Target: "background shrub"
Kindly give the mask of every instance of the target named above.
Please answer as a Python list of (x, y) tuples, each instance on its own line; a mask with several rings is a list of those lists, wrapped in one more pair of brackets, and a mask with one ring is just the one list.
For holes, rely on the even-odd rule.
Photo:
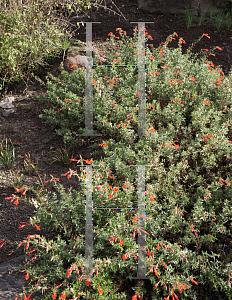
[(6, 1), (1, 1), (0, 14), (0, 93), (6, 92), (14, 84), (23, 80), (27, 81), (31, 72), (37, 70), (39, 66), (47, 65), (48, 61), (66, 51), (70, 45), (70, 39), (72, 35), (71, 30), (68, 29), (68, 21), (63, 18), (63, 13), (70, 14), (81, 9), (86, 9), (90, 7), (90, 1), (67, 1), (62, 6), (59, 0), (36, 0), (32, 2), (28, 1), (22, 5), (18, 5), (16, 1), (6, 5)]

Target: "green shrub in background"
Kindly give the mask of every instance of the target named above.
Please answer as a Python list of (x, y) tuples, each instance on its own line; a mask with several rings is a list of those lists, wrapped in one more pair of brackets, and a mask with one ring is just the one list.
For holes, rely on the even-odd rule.
[(68, 1), (64, 6), (60, 8), (60, 13), (53, 8), (60, 2), (57, 0), (47, 1), (37, 0), (32, 3), (26, 4), (20, 7), (3, 6), (4, 2), (0, 8), (0, 92), (2, 93), (10, 87), (10, 84), (16, 83), (22, 80), (27, 80), (32, 70), (37, 70), (39, 66), (44, 65), (50, 58), (58, 55), (67, 50), (70, 45), (71, 32), (67, 28), (67, 23), (62, 16), (62, 12), (67, 9), (69, 13), (80, 10), (80, 8), (86, 9), (90, 7), (90, 1)]
[(187, 29), (188, 29), (193, 26), (194, 19), (194, 15), (192, 10), (187, 10), (185, 14), (185, 18)]
[(225, 9), (224, 12), (228, 18), (229, 16), (232, 17), (232, 0), (229, 0), (228, 3), (228, 4)]
[[(5, 169), (10, 169), (14, 166), (15, 160), (15, 150), (11, 140), (10, 139), (10, 143), (5, 137), (1, 140), (0, 147), (0, 165)], [(11, 142), (11, 146), (10, 144)]]
[(191, 27), (199, 25), (200, 26), (204, 24), (210, 25), (216, 29), (216, 30), (225, 29), (228, 31), (231, 29), (232, 20), (231, 11), (231, 4), (230, 4), (223, 10), (219, 10), (215, 11), (215, 10), (211, 8), (208, 12), (207, 8), (201, 12), (200, 16), (197, 16), (191, 9), (187, 9), (185, 13), (184, 14), (185, 23), (188, 30)]
[[(179, 47), (175, 49), (168, 47), (168, 43), (179, 36), (175, 33), (156, 49), (146, 48), (146, 127), (147, 136), (139, 137), (137, 133), (137, 110), (136, 69), (116, 66), (122, 64), (137, 65), (137, 30), (132, 40), (119, 28), (119, 34), (121, 51), (105, 53), (107, 58), (114, 66), (110, 68), (99, 67), (94, 69), (93, 81), (94, 85), (94, 129), (103, 134), (102, 144), (94, 144), (93, 149), (102, 148), (106, 157), (100, 161), (85, 160), (87, 164), (99, 164), (99, 167), (93, 167), (92, 180), (94, 249), (93, 254), (94, 268), (91, 280), (87, 280), (84, 276), (85, 249), (84, 245), (85, 225), (85, 182), (87, 174), (82, 166), (80, 176), (76, 171), (70, 170), (62, 176), (78, 176), (81, 186), (80, 191), (65, 192), (63, 186), (51, 178), (50, 182), (56, 187), (57, 193), (38, 196), (37, 214), (30, 224), (40, 224), (41, 228), (52, 229), (59, 228), (61, 233), (56, 240), (48, 241), (39, 235), (33, 236), (24, 242), (26, 252), (34, 251), (33, 255), (39, 259), (39, 263), (23, 266), (25, 277), (30, 279), (31, 292), (37, 290), (44, 292), (43, 299), (125, 299), (125, 293), (116, 293), (120, 280), (124, 280), (128, 276), (137, 277), (138, 237), (137, 210), (114, 210), (109, 208), (138, 208), (138, 181), (136, 168), (130, 165), (154, 165), (146, 168), (146, 276), (151, 278), (152, 289), (148, 291), (144, 286), (137, 286), (132, 300), (137, 299), (136, 291), (153, 299), (198, 299), (201, 290), (206, 291), (205, 300), (216, 296), (220, 299), (231, 299), (232, 288), (230, 279), (232, 275), (231, 254), (223, 251), (229, 248), (232, 225), (231, 195), (231, 173), (232, 135), (231, 126), (232, 72), (227, 76), (208, 59), (203, 49), (200, 57), (191, 53), (190, 49), (183, 56), (181, 46), (184, 40), (179, 37)], [(69, 75), (64, 70), (60, 79), (51, 78), (48, 82), (49, 91), (47, 97), (38, 99), (51, 103), (51, 108), (43, 112), (47, 121), (57, 133), (64, 136), (66, 142), (79, 143), (76, 134), (84, 133), (84, 74), (80, 69)], [(110, 32), (112, 49), (115, 49), (116, 41)], [(213, 51), (222, 51), (217, 46)], [(209, 36), (205, 34), (198, 40)], [(100, 211), (99, 207), (107, 208)], [(152, 38), (146, 34), (146, 39)]]

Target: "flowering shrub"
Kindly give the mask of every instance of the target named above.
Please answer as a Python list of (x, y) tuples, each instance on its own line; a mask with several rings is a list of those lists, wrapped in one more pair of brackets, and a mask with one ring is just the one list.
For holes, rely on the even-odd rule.
[[(44, 292), (44, 299), (137, 299), (142, 295), (146, 296), (150, 299), (197, 299), (198, 295), (205, 296), (212, 300), (212, 295), (225, 299), (231, 299), (232, 286), (230, 280), (232, 272), (231, 256), (228, 252), (230, 245), (231, 225), (231, 156), (232, 152), (231, 111), (231, 93), (232, 71), (227, 77), (206, 58), (206, 53), (215, 51), (202, 50), (200, 59), (193, 55), (190, 50), (183, 56), (181, 49), (183, 39), (179, 38), (179, 49), (168, 48), (168, 42), (179, 36), (175, 33), (156, 49), (146, 48), (146, 136), (137, 136), (138, 111), (136, 81), (137, 70), (133, 67), (124, 68), (118, 66), (126, 64), (135, 65), (137, 48), (137, 30), (132, 40), (119, 28), (119, 36), (111, 36), (112, 49), (116, 47), (114, 38), (119, 39), (120, 52), (105, 54), (113, 67), (99, 67), (94, 69), (93, 83), (94, 129), (100, 131), (103, 137), (101, 144), (95, 144), (93, 148), (102, 147), (106, 157), (99, 162), (85, 160), (87, 165), (93, 164), (92, 170), (93, 228), (93, 266), (91, 279), (86, 278), (85, 267), (85, 214), (85, 196), (87, 173), (83, 166), (80, 173), (71, 170), (62, 176), (77, 176), (81, 186), (80, 191), (65, 192), (63, 186), (51, 178), (50, 182), (56, 187), (57, 193), (43, 195), (46, 199), (40, 202), (33, 224), (40, 224), (41, 228), (59, 228), (60, 234), (55, 241), (46, 241), (45, 237), (31, 236), (24, 242), (27, 253), (34, 252), (39, 264), (23, 267), (31, 281), (32, 291), (39, 290)], [(65, 72), (59, 82), (49, 81), (49, 93), (46, 99), (53, 106), (45, 111), (49, 123), (70, 142), (77, 142), (76, 134), (84, 133), (84, 74), (80, 69), (69, 75)], [(123, 291), (119, 292), (119, 281), (126, 282), (126, 277), (137, 277), (138, 237), (142, 230), (146, 235), (146, 276), (150, 278), (149, 283), (142, 282), (132, 289), (132, 283)], [(136, 165), (146, 165), (145, 175), (146, 187), (145, 193), (146, 199), (146, 225), (144, 229), (138, 226), (137, 212), (138, 204), (138, 180)], [(84, 159), (72, 160), (82, 165)], [(205, 33), (201, 38), (210, 38)], [(146, 40), (151, 37), (146, 34)]]

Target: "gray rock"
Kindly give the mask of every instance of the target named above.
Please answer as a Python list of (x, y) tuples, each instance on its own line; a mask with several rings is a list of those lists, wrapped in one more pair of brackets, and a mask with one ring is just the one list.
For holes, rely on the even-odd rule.
[(28, 99), (28, 97), (31, 95), (28, 94), (26, 95), (16, 99), (16, 101), (19, 101), (17, 102), (22, 101)]
[(74, 57), (67, 57), (64, 62), (63, 66), (64, 66), (65, 71), (71, 72), (77, 68), (82, 68), (86, 66), (84, 65), (89, 65), (89, 64), (88, 60), (86, 56), (78, 55)]
[(17, 110), (14, 103), (12, 102), (18, 101), (16, 102), (22, 101), (28, 99), (30, 95), (28, 94), (17, 98), (12, 96), (11, 97), (7, 97), (0, 101), (0, 110), (2, 111), (2, 115), (3, 117), (7, 117), (11, 114), (16, 112)]
[(16, 112), (18, 110), (15, 108), (9, 108), (11, 109), (7, 109), (3, 110), (2, 115), (3, 117), (7, 117), (11, 114)]
[(8, 97), (4, 99), (2, 99), (4, 100), (0, 102), (0, 108), (8, 109), (13, 107), (14, 105), (12, 103), (15, 99), (15, 97)]
[(4, 99), (0, 102), (0, 110), (2, 111), (2, 115), (3, 117), (7, 117), (11, 114), (15, 112), (16, 112), (17, 109), (16, 108), (13, 103), (14, 100), (15, 102), (15, 97), (8, 97)]

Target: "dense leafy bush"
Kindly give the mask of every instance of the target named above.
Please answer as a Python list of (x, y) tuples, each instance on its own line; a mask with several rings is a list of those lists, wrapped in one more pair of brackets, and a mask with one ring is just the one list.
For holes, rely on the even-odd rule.
[[(10, 85), (19, 81), (28, 79), (32, 70), (36, 71), (40, 65), (44, 66), (50, 60), (64, 51), (68, 50), (71, 33), (67, 28), (67, 22), (62, 18), (62, 13), (65, 9), (72, 13), (75, 7), (76, 12), (82, 8), (86, 9), (90, 7), (90, 1), (80, 0), (72, 1), (68, 0), (62, 7), (59, 0), (38, 0), (21, 5), (15, 2), (8, 4), (3, 0), (0, 6), (0, 93), (10, 87)], [(56, 5), (60, 6), (59, 9), (55, 10)]]
[[(125, 281), (128, 276), (137, 277), (138, 238), (139, 234), (136, 209), (138, 208), (138, 165), (145, 165), (146, 197), (146, 225), (145, 229), (146, 243), (146, 276), (150, 277), (151, 290), (138, 285), (133, 289), (134, 295), (133, 299), (137, 299), (137, 293), (147, 295), (149, 299), (197, 299), (202, 290), (207, 292), (205, 299), (213, 299), (213, 296), (224, 299), (231, 299), (232, 286), (230, 281), (232, 269), (230, 248), (231, 222), (231, 156), (232, 152), (231, 109), (231, 92), (232, 72), (227, 76), (203, 55), (197, 56), (188, 51), (183, 56), (181, 46), (184, 40), (180, 37), (178, 49), (168, 48), (168, 42), (179, 36), (175, 33), (156, 49), (146, 48), (146, 136), (137, 136), (138, 109), (136, 84), (137, 80), (137, 70), (132, 67), (124, 68), (117, 65), (136, 64), (137, 38), (136, 29), (133, 39), (129, 39), (123, 31), (119, 29), (121, 51), (117, 53), (106, 53), (107, 58), (114, 66), (110, 68), (100, 67), (94, 69), (94, 129), (103, 134), (102, 144), (94, 145), (93, 150), (102, 147), (107, 157), (99, 162), (86, 160), (87, 164), (93, 164), (92, 170), (93, 226), (94, 237), (93, 258), (95, 269), (90, 281), (84, 277), (85, 196), (87, 173), (82, 166), (80, 175), (75, 171), (70, 170), (65, 175), (78, 176), (81, 186), (80, 191), (65, 192), (62, 185), (51, 179), (58, 192), (40, 197), (37, 214), (32, 222), (47, 228), (60, 228), (61, 235), (54, 241), (49, 242), (40, 236), (32, 237), (26, 251), (36, 249), (36, 257), (40, 259), (38, 265), (26, 266), (33, 288), (45, 291), (44, 299), (55, 299), (57, 294), (60, 299), (125, 299), (125, 294), (115, 292), (121, 279)], [(49, 92), (46, 98), (40, 99), (51, 104), (51, 108), (44, 111), (48, 123), (69, 142), (78, 143), (77, 135), (84, 132), (85, 117), (84, 110), (84, 73), (79, 69), (69, 75), (65, 71), (60, 79), (51, 78), (48, 84)], [(112, 49), (115, 49), (115, 41), (111, 33)], [(117, 211), (111, 208), (122, 208)]]

